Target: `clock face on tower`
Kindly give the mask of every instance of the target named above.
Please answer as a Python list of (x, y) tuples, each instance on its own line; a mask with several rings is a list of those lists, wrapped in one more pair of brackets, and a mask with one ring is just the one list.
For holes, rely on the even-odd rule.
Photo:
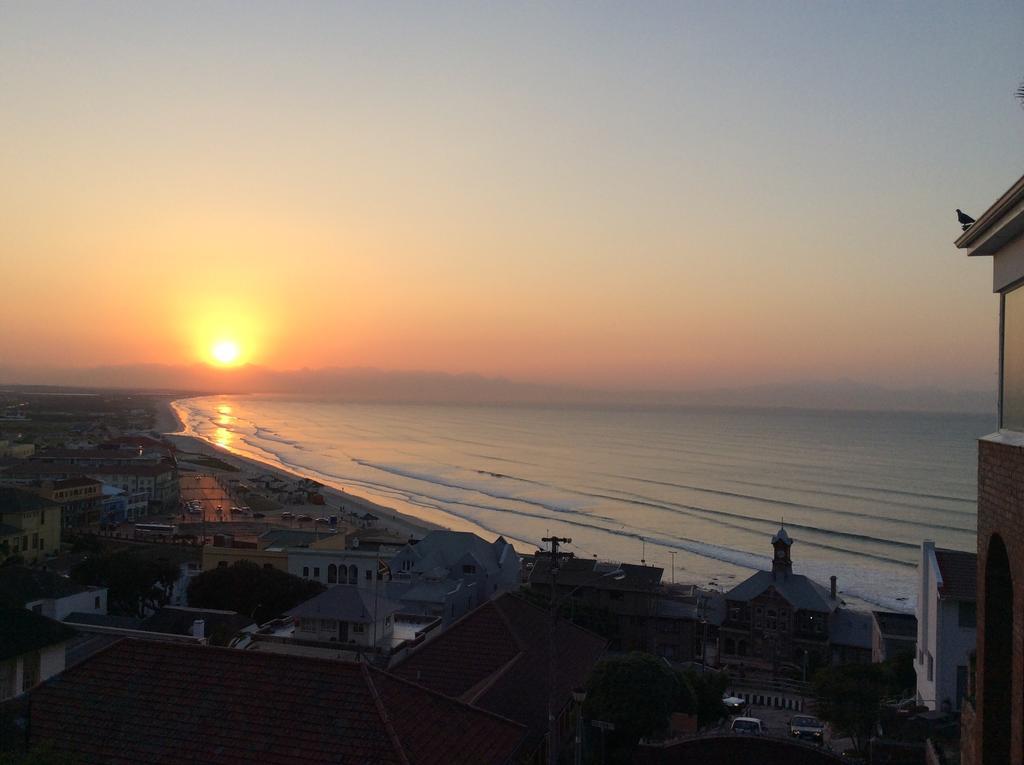
[(782, 548), (776, 550), (776, 558), (780, 560), (784, 559), (785, 557), (785, 552)]

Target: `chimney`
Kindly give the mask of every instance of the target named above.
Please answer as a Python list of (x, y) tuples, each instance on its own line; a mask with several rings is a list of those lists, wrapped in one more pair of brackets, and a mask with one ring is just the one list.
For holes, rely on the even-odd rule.
[(837, 596), (837, 578), (834, 574), (830, 578), (830, 595), (832, 600), (836, 600)]
[(201, 639), (205, 638), (205, 620), (201, 619), (198, 619), (193, 621), (191, 632), (193, 637)]

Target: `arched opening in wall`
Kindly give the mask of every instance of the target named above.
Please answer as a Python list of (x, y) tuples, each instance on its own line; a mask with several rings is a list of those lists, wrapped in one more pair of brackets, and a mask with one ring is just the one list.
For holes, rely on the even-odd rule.
[(328, 584), (336, 584), (338, 581), (338, 569), (335, 563), (328, 566)]
[(1002, 765), (1010, 761), (1011, 723), (1011, 691), (1013, 636), (1013, 582), (1005, 544), (997, 533), (989, 538), (984, 577), (984, 637), (983, 720), (982, 765)]

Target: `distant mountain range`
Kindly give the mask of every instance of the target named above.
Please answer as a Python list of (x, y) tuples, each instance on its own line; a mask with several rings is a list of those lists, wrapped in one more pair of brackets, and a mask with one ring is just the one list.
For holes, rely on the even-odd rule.
[(277, 371), (252, 365), (226, 370), (203, 365), (179, 366), (149, 364), (112, 366), (75, 369), (0, 367), (0, 385), (50, 385), (85, 388), (123, 388), (202, 393), (280, 393), (368, 402), (470, 403), (502, 403), (622, 406), (709, 406), (995, 413), (995, 391), (951, 391), (933, 387), (897, 389), (848, 380), (800, 382), (685, 391), (613, 390), (514, 381), (477, 375), (411, 371), (385, 371), (367, 368), (335, 368)]

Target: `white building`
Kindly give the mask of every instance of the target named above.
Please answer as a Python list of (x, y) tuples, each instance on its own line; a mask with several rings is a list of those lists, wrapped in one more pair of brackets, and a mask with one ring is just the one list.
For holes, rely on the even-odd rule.
[(350, 585), (366, 588), (372, 587), (378, 571), (380, 561), (387, 563), (403, 548), (398, 545), (375, 545), (353, 547), (348, 549), (334, 548), (322, 543), (313, 543), (306, 547), (288, 547), (288, 572), (301, 578), (316, 580), (329, 587), (340, 585)]
[(395, 616), (401, 606), (378, 593), (359, 587), (333, 587), (287, 612), (295, 621), (294, 639), (357, 645), (366, 647), (377, 646), (391, 647)]
[(917, 702), (933, 711), (958, 711), (966, 693), (971, 654), (976, 645), (976, 581), (977, 555), (973, 553), (936, 548), (933, 541), (924, 541), (918, 570), (919, 578), (917, 613), (918, 629), (915, 668), (917, 676)]
[(106, 614), (108, 590), (102, 587), (83, 586), (52, 572), (21, 566), (0, 567), (0, 598), (9, 603), (21, 603), (24, 608), (53, 620), (62, 621), (70, 613)]
[(0, 609), (0, 701), (17, 696), (64, 670), (66, 665), (66, 649), (68, 642), (75, 634), (69, 627), (25, 609)]

